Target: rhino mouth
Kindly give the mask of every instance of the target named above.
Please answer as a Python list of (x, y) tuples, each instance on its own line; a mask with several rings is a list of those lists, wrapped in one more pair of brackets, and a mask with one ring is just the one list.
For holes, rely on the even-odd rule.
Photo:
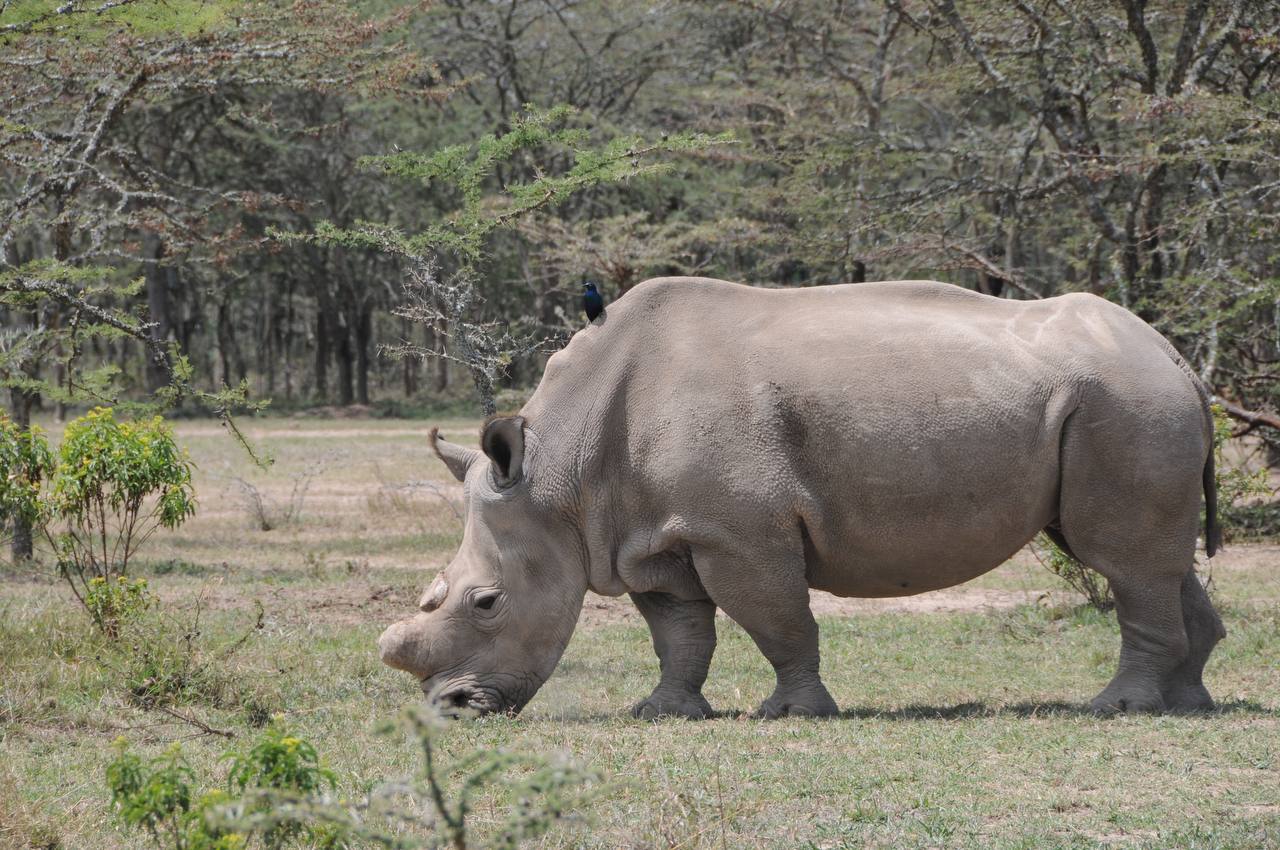
[(421, 687), (429, 702), (445, 717), (479, 716), (502, 713), (515, 715), (524, 704), (510, 699), (493, 688), (471, 683), (437, 681), (438, 677), (430, 677), (422, 680)]

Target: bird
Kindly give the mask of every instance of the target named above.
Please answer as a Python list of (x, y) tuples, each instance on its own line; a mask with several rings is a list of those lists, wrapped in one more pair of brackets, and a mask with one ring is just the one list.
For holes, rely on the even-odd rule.
[(583, 304), (583, 308), (588, 318), (589, 322), (593, 322), (601, 313), (604, 307), (604, 301), (601, 295), (598, 291), (595, 283), (588, 282), (584, 284)]

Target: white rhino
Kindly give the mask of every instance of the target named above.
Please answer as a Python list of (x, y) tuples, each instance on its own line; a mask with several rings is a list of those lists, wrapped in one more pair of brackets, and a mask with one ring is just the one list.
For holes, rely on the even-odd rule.
[(747, 631), (777, 672), (776, 691), (758, 708), (761, 716), (833, 714), (837, 707), (820, 678), (818, 630), (809, 607), (809, 588), (858, 597), (903, 596), (959, 584), (999, 566), (1043, 529), (1111, 582), (1123, 638), (1117, 674), (1091, 705), (1097, 712), (1207, 709), (1213, 706), (1201, 670), (1224, 630), (1193, 570), (1202, 488), (1207, 502), (1206, 548), (1213, 554), (1215, 510), (1211, 418), (1202, 384), (1166, 340), (1129, 311), (1089, 294), (1071, 294), (1040, 301), (1001, 300), (937, 282), (909, 281), (772, 290), (701, 278), (660, 278), (635, 287), (550, 359), (538, 390), (517, 416), (491, 419), (483, 429), (481, 453), (431, 436), (431, 445), (465, 487), (466, 527), (460, 551), (422, 598), (419, 614), (390, 626), (379, 640), (383, 662), (419, 677), (425, 691), (447, 707), (516, 712), (551, 674), (574, 628), (587, 589), (609, 596), (629, 593), (650, 627), (662, 674), (655, 691), (633, 709), (638, 716), (707, 716), (712, 710), (701, 693), (716, 641), (714, 614), (718, 607)]

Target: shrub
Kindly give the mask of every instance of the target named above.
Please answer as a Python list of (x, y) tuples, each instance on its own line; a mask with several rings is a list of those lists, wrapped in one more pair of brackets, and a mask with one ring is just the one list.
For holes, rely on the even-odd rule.
[[(258, 742), (245, 753), (231, 755), (232, 763), (227, 786), (242, 795), (241, 817), (250, 817), (256, 814), (270, 815), (273, 797), (256, 791), (269, 791), (310, 795), (322, 794), (326, 787), (331, 790), (336, 786), (336, 778), (332, 771), (321, 767), (317, 751), (310, 743), (290, 734), (279, 723), (271, 723)], [(264, 817), (262, 829), (264, 845), (269, 848), (283, 847), (292, 837), (307, 836), (311, 845), (340, 846), (336, 832), (327, 825), (308, 827), (301, 818), (284, 817)]]
[(1061, 548), (1045, 534), (1041, 533), (1031, 542), (1031, 551), (1042, 566), (1061, 579), (1073, 590), (1084, 596), (1088, 605), (1101, 612), (1111, 611), (1115, 604), (1111, 589), (1107, 580), (1100, 574), (1078, 561)]
[(116, 637), (122, 624), (134, 621), (156, 604), (156, 597), (149, 591), (146, 578), (131, 579), (120, 574), (112, 581), (100, 576), (90, 579), (85, 588), (83, 601), (86, 609), (95, 623), (107, 636)]
[(216, 791), (199, 795), (194, 791), (195, 774), (176, 743), (148, 762), (129, 750), (126, 739), (120, 738), (115, 743), (117, 757), (106, 767), (106, 781), (111, 794), (111, 806), (126, 825), (146, 830), (157, 845), (175, 850), (242, 850), (246, 845), (244, 835), (218, 825), (210, 817), (214, 807), (226, 803), (230, 798), (226, 793)]
[[(175, 850), (240, 850), (259, 846), (272, 850), (286, 847), (345, 848), (357, 844), (400, 849), (448, 846), (460, 850), (470, 847), (512, 848), (538, 836), (590, 800), (582, 789), (595, 778), (565, 761), (489, 749), (478, 751), (448, 770), (437, 763), (434, 740), (442, 721), (427, 709), (415, 707), (381, 731), (407, 733), (423, 754), (422, 769), (411, 779), (384, 782), (359, 801), (335, 800), (336, 776), (323, 766), (315, 748), (274, 721), (251, 747), (224, 755), (231, 762), (226, 791), (197, 794), (194, 775), (177, 744), (149, 762), (134, 754), (123, 740), (117, 741), (118, 755), (106, 770), (113, 808), (126, 824), (147, 830), (157, 844)], [(468, 821), (476, 794), (495, 785), (506, 815), (496, 819), (481, 844), (476, 842)]]
[[(472, 847), (512, 849), (545, 833), (551, 826), (591, 801), (587, 788), (596, 778), (567, 761), (489, 749), (479, 750), (448, 769), (437, 764), (435, 739), (442, 726), (441, 718), (427, 707), (414, 707), (402, 714), (399, 720), (380, 729), (383, 734), (405, 733), (422, 751), (421, 768), (414, 777), (383, 782), (359, 802), (336, 802), (322, 794), (301, 794), (272, 790), (259, 791), (256, 814), (234, 822), (238, 828), (259, 830), (287, 822), (304, 822), (327, 828), (326, 835), (337, 845), (358, 841), (393, 850), (446, 846), (461, 850)], [(470, 818), (476, 796), (490, 786), (496, 787), (495, 802), (506, 810), (500, 816), (492, 805), (485, 835), (477, 839)]]
[(131, 422), (117, 422), (111, 408), (97, 408), (67, 425), (49, 493), (50, 515), (66, 522), (65, 530), (49, 539), (57, 553), (59, 567), (83, 603), (89, 580), (98, 577), (110, 580), (126, 573), (130, 559), (158, 528), (175, 529), (196, 512), (191, 476), (192, 464), (185, 452), (176, 447), (171, 428), (159, 416)]
[(1268, 470), (1264, 467), (1251, 472), (1243, 465), (1233, 463), (1225, 454), (1226, 443), (1233, 437), (1233, 422), (1221, 406), (1214, 404), (1212, 408), (1214, 421), (1216, 479), (1219, 505), (1218, 517), (1224, 538), (1272, 533), (1277, 530), (1273, 520), (1278, 510), (1275, 504), (1259, 501), (1275, 495), (1268, 482)]
[(133, 616), (119, 623), (118, 639), (106, 647), (101, 659), (121, 684), (128, 702), (145, 709), (163, 709), (168, 706), (197, 702), (220, 707), (238, 706), (246, 694), (243, 675), (232, 676), (228, 662), (263, 625), (264, 613), (260, 603), (256, 603), (257, 616), (252, 626), (238, 636), (218, 642), (207, 636), (201, 626), (201, 608), (198, 601), (194, 613), (175, 614), (154, 605), (147, 606), (146, 616)]
[(22, 430), (4, 413), (0, 411), (0, 527), (7, 529), (16, 519), (29, 527), (37, 526), (43, 517), (44, 505), (41, 496), (42, 483), (50, 476), (54, 466), (54, 460), (43, 432), (37, 425)]

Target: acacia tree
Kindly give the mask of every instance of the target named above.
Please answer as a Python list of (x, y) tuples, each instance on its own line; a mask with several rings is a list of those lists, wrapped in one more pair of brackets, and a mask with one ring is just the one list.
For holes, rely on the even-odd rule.
[[(381, 91), (415, 87), (416, 61), (389, 48), (384, 35), (403, 21), (408, 9), (386, 19), (366, 22), (337, 4), (114, 0), (99, 2), (5, 4), (0, 10), (0, 259), (0, 305), (6, 330), (0, 342), (0, 384), (9, 388), (11, 418), (25, 430), (36, 394), (64, 401), (80, 398), (119, 405), (119, 369), (85, 367), (85, 346), (140, 345), (150, 366), (155, 403), (170, 404), (191, 395), (224, 417), (247, 401), (245, 384), (204, 393), (193, 385), (190, 365), (168, 340), (163, 308), (164, 268), (217, 260), (246, 245), (246, 235), (236, 221), (243, 211), (286, 202), (224, 171), (215, 177), (193, 164), (208, 154), (197, 135), (167, 121), (162, 152), (138, 140), (160, 115), (188, 115), (198, 106), (203, 127), (235, 113), (267, 132), (274, 130), (270, 114), (246, 114), (247, 92), (287, 89), (306, 91), (376, 86)], [(13, 556), (31, 556), (30, 530), (16, 520)], [(148, 287), (147, 306), (136, 296)]]
[(1280, 281), (1273, 269), (1280, 238), (1280, 125), (1273, 109), (1280, 76), (1280, 5), (1247, 0), (1060, 2), (1056, 0), (866, 0), (838, 4), (725, 2), (696, 29), (709, 54), (724, 46), (726, 72), (705, 87), (701, 105), (707, 121), (747, 124), (758, 175), (741, 210), (766, 235), (772, 278), (778, 282), (896, 277), (943, 272), (991, 294), (1027, 299), (1084, 289), (1120, 302), (1151, 322), (1179, 346), (1242, 427), (1280, 445), (1280, 419), (1270, 412), (1280, 404)]
[[(400, 356), (450, 357), (468, 370), (486, 416), (496, 412), (495, 383), (516, 358), (555, 343), (543, 334), (536, 319), (512, 320), (510, 312), (486, 313), (484, 264), (492, 237), (520, 221), (594, 187), (628, 180), (662, 170), (663, 164), (652, 159), (659, 154), (691, 151), (732, 141), (727, 137), (713, 138), (697, 133), (670, 134), (654, 141), (619, 135), (604, 141), (595, 141), (584, 127), (574, 125), (575, 110), (560, 105), (544, 112), (529, 107), (522, 116), (513, 116), (509, 132), (487, 135), (472, 144), (451, 145), (429, 153), (405, 152), (365, 158), (362, 165), (390, 178), (427, 185), (442, 185), (457, 198), (449, 214), (411, 231), (390, 224), (362, 223), (347, 229), (325, 221), (312, 233), (278, 234), (289, 240), (378, 251), (400, 259), (405, 268), (404, 303), (395, 313), (414, 323), (448, 329), (452, 350), (430, 349), (407, 339), (389, 349)], [(504, 181), (495, 177), (502, 168), (523, 159), (537, 164), (525, 168), (533, 177), (524, 181), (512, 179), (509, 167)]]

